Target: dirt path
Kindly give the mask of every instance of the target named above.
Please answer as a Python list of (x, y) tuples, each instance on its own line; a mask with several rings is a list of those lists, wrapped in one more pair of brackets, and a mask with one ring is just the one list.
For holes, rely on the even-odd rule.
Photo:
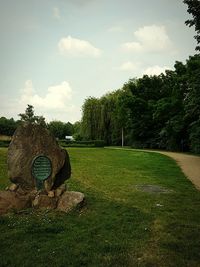
[(186, 177), (191, 180), (191, 181), (199, 191), (200, 189), (200, 157), (181, 153), (170, 152), (154, 151), (165, 155), (166, 155), (174, 159), (181, 168)]
[[(138, 149), (134, 151), (139, 151), (154, 152), (166, 155), (174, 159), (181, 168), (186, 177), (191, 180), (191, 181), (199, 191), (200, 189), (200, 158), (199, 156), (195, 156), (182, 153), (170, 152), (161, 151), (151, 150), (140, 150)], [(132, 149), (126, 149), (125, 147), (125, 150), (134, 150)]]

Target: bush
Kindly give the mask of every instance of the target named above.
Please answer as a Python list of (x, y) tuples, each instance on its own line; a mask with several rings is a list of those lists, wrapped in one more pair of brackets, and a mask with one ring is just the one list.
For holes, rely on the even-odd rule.
[(0, 147), (8, 147), (9, 146), (10, 142), (9, 140), (0, 140)]
[(79, 141), (75, 141), (63, 140), (63, 139), (58, 141), (59, 145), (65, 147), (104, 147), (104, 141), (102, 140), (95, 140)]
[(191, 151), (195, 153), (200, 154), (200, 120), (199, 120), (195, 122), (190, 126), (192, 126), (190, 132), (190, 137), (189, 135), (190, 141), (190, 145)]
[(94, 140), (94, 143), (95, 147), (104, 147), (105, 145), (105, 144), (104, 140)]

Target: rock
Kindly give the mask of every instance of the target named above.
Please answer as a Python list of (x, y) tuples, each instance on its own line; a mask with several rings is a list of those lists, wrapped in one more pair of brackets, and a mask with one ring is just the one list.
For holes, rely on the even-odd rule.
[(63, 193), (64, 192), (66, 191), (66, 186), (67, 185), (63, 184), (55, 190), (55, 195), (56, 197), (60, 197)]
[(9, 190), (12, 191), (16, 191), (18, 189), (18, 185), (17, 184), (13, 184), (13, 182), (9, 187), (8, 191)]
[(18, 186), (17, 191), (16, 192), (21, 195), (26, 195), (32, 192), (33, 191), (36, 191), (36, 189), (33, 189), (32, 191), (28, 190), (28, 191), (23, 189), (23, 188), (20, 187), (22, 186)]
[(67, 191), (63, 193), (58, 202), (57, 209), (64, 212), (68, 212), (72, 209), (79, 205), (83, 204), (84, 200), (84, 194), (80, 192), (68, 191)]
[(53, 198), (55, 195), (54, 191), (49, 191), (48, 193), (48, 197)]
[(15, 192), (9, 191), (0, 191), (0, 214), (4, 214), (12, 210), (19, 210), (31, 207), (31, 200), (29, 195), (23, 195), (23, 196)]
[(14, 134), (11, 142), (8, 149), (8, 175), (10, 179), (14, 184), (18, 184), (23, 190), (28, 191), (33, 190), (36, 186), (36, 182), (32, 174), (32, 166), (34, 158), (42, 155), (47, 157), (50, 159), (52, 166), (52, 171), (49, 177), (44, 183), (44, 187), (47, 192), (60, 186), (65, 180), (69, 178), (71, 174), (71, 170), (69, 157), (67, 151), (60, 148), (56, 140), (50, 133), (47, 129), (42, 127), (42, 126), (29, 123), (24, 123), (18, 127)]
[(63, 166), (59, 172), (58, 174), (57, 172), (55, 179), (53, 187), (53, 189), (56, 189), (57, 188), (65, 182), (66, 178), (66, 177), (70, 177), (71, 175), (71, 168), (69, 156), (66, 150), (63, 150), (63, 151), (65, 154), (65, 161)]
[(50, 209), (55, 209), (57, 205), (57, 198), (48, 197), (48, 195), (42, 194), (41, 195), (37, 195), (35, 199), (34, 199), (32, 203), (33, 207), (37, 208)]

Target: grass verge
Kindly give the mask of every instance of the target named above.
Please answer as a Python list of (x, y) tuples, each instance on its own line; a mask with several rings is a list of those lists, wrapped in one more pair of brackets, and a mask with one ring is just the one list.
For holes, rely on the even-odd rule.
[[(75, 210), (68, 214), (44, 211), (38, 212), (30, 210), (20, 214), (10, 214), (0, 218), (0, 266), (59, 266), (140, 266), (165, 267), (172, 266), (176, 267), (183, 266), (195, 267), (200, 266), (200, 194), (183, 174), (174, 161), (167, 157), (159, 154), (134, 151), (110, 150), (104, 149), (68, 148), (72, 166), (72, 178), (67, 182), (69, 189), (84, 192), (88, 204), (81, 210)], [(6, 149), (0, 149), (0, 185), (2, 189), (7, 185), (6, 166)], [(168, 189), (171, 193), (158, 193), (138, 191), (137, 185), (146, 185), (157, 185)]]

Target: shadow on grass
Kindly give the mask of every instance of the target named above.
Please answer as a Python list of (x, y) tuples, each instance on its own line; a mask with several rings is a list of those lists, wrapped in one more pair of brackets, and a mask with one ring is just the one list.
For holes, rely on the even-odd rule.
[[(133, 258), (137, 261), (137, 258), (150, 234), (147, 229), (149, 229), (153, 219), (151, 215), (143, 212), (137, 208), (102, 199), (96, 199), (93, 195), (89, 195), (89, 204), (80, 211), (76, 210), (67, 215), (56, 212), (43, 213), (32, 212), (28, 215), (11, 215), (6, 217), (2, 217), (0, 221), (1, 227), (1, 240), (0, 244), (1, 262), (1, 266), (92, 266), (132, 266)], [(130, 260), (130, 251), (134, 252), (135, 256)]]

